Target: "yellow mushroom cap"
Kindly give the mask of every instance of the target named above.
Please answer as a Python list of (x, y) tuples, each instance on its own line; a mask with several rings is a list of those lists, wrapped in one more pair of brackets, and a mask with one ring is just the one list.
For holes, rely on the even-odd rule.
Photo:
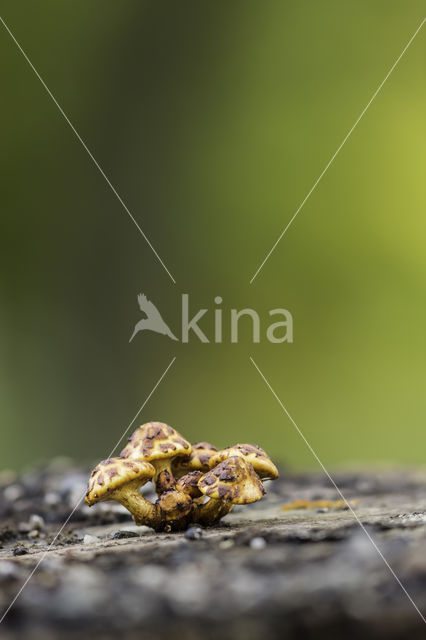
[(192, 506), (192, 501), (189, 495), (176, 490), (170, 490), (163, 493), (158, 499), (156, 504), (160, 512), (163, 519), (167, 521), (178, 520), (190, 513)]
[(210, 459), (219, 451), (213, 445), (207, 442), (199, 442), (192, 445), (192, 450), (188, 457), (177, 459), (174, 464), (174, 467), (179, 475), (192, 471), (198, 471), (207, 472), (210, 468)]
[(120, 489), (131, 482), (140, 481), (140, 487), (155, 476), (155, 468), (148, 462), (140, 460), (128, 460), (120, 457), (116, 457), (101, 461), (93, 471), (89, 480), (87, 493), (85, 499), (86, 504), (90, 506), (98, 502), (106, 499), (110, 499), (111, 495), (115, 490)]
[(257, 445), (247, 444), (238, 444), (220, 451), (212, 456), (210, 460), (210, 468), (214, 467), (219, 463), (232, 456), (238, 456), (242, 457), (248, 462), (252, 464), (255, 471), (261, 479), (276, 479), (278, 476), (278, 469), (263, 449)]
[(240, 456), (230, 456), (205, 475), (198, 481), (198, 486), (202, 493), (211, 498), (233, 503), (236, 504), (246, 504), (254, 502), (262, 498), (265, 493), (263, 486), (258, 476), (255, 472), (252, 465)]
[(129, 439), (128, 443), (121, 453), (121, 457), (136, 460), (154, 461), (179, 456), (185, 456), (191, 454), (191, 444), (185, 439), (175, 430), (167, 424), (159, 422), (149, 422), (138, 428)]
[(202, 494), (198, 487), (198, 483), (202, 476), (203, 475), (201, 471), (192, 471), (181, 477), (176, 484), (176, 490), (188, 495), (192, 498), (197, 498), (203, 495)]

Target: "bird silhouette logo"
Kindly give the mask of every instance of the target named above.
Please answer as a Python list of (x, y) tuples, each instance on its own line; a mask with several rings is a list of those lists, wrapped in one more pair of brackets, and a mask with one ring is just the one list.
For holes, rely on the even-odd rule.
[(160, 313), (156, 307), (144, 294), (140, 293), (138, 296), (138, 301), (140, 309), (146, 316), (146, 318), (141, 319), (135, 326), (134, 330), (129, 342), (131, 342), (137, 333), (141, 331), (147, 330), (166, 335), (173, 340), (177, 341), (178, 339), (172, 332), (163, 319)]

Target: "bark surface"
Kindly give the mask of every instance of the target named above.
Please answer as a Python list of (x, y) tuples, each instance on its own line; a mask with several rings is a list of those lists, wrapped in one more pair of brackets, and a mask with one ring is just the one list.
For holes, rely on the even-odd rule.
[(426, 624), (401, 586), (405, 588), (422, 614), (426, 616), (426, 470), (340, 472), (333, 475), (364, 527), (364, 531), (346, 506), (301, 503), (305, 508), (282, 509), (293, 501), (337, 500), (339, 496), (323, 475), (317, 473), (294, 475), (283, 471), (278, 481), (266, 483), (267, 497), (253, 505), (236, 508), (215, 528), (203, 529), (196, 527), (184, 533), (157, 534), (145, 527), (135, 527), (123, 508), (107, 502), (89, 509), (81, 503), (56, 539), (57, 531), (85, 490), (88, 472), (56, 460), (48, 466), (19, 476), (4, 473), (0, 480), (0, 604), (3, 613), (35, 566), (43, 560), (0, 626), (0, 637), (5, 640), (116, 639), (118, 635), (125, 639), (241, 639), (322, 637), (333, 638), (426, 638)]

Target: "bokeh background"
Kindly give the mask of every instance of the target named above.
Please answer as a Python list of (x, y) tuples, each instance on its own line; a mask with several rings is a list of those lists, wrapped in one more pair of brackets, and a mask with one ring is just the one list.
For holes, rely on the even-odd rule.
[[(2, 16), (177, 280), (173, 284), (89, 158), (4, 28), (0, 28), (1, 102), (1, 263), (0, 466), (19, 468), (50, 456), (67, 455), (86, 462), (106, 457), (173, 357), (177, 359), (139, 416), (138, 424), (154, 418), (167, 421), (193, 440), (207, 439), (222, 447), (236, 441), (255, 441), (291, 467), (316, 467), (315, 460), (248, 359), (252, 355), (326, 466), (367, 463), (420, 463), (425, 461), (426, 193), (425, 185), (426, 29), (421, 32), (254, 283), (249, 280), (425, 15), (423, 1), (141, 1), (74, 0), (70, 2), (3, 0)], [(157, 334), (140, 334), (128, 344), (135, 323), (141, 318), (136, 297), (141, 290), (153, 300), (173, 329), (179, 333), (181, 293), (190, 293), (191, 307), (211, 309), (201, 326), (212, 336), (214, 296), (221, 295), (225, 318), (231, 308), (253, 307), (262, 317), (263, 337), (253, 346), (248, 322), (237, 344), (230, 344), (228, 327), (223, 344), (177, 343)], [(269, 308), (287, 307), (294, 317), (294, 344), (269, 344), (265, 337)]]

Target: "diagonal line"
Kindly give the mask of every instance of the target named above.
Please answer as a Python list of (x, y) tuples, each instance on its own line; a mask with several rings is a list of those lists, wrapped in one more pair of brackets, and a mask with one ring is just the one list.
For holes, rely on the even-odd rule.
[[(81, 496), (68, 516), (55, 535), (53, 539), (41, 557), (24, 582), (21, 587), (0, 618), (0, 624), (1, 624), (14, 604), (25, 588), (43, 561), (60, 534), (63, 530), (77, 509), (85, 494), (85, 491)], [(177, 357), (173, 357), (169, 364), (150, 392), (132, 420), (127, 427), (111, 451), (108, 457), (109, 459), (111, 457), (120, 443), (134, 423), (148, 402), (151, 397), (162, 381), (173, 364)]]
[(250, 355), (250, 360), (273, 395), (299, 434), (339, 495), (346, 505), (363, 531), (366, 535), (394, 578), (417, 612), (424, 623), (426, 624), (426, 620), (416, 604), (388, 562), (372, 537), (348, 501), (343, 494), (306, 438), (268, 381), (252, 357)]
[(392, 66), (383, 80), (380, 84), (343, 140), (317, 179), (280, 235), (250, 280), (251, 285), (255, 279), (291, 225), (329, 168), (351, 135), (382, 88), (404, 55), (413, 41), (424, 25), (426, 18), (424, 18)]
[(134, 224), (174, 284), (176, 284), (176, 281), (144, 232), (119, 194), (84, 141), (55, 97), (29, 58), (2, 17), (0, 15), (0, 20), (6, 30), (33, 71), (54, 103), (65, 120), (85, 150), (119, 202)]

